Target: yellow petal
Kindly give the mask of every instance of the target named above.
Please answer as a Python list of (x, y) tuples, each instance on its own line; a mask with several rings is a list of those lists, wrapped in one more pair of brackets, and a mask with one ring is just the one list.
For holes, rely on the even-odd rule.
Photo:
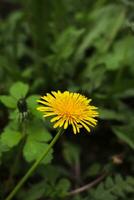
[(84, 123), (81, 121), (80, 123), (84, 126), (87, 131), (90, 132), (90, 128)]
[(58, 120), (62, 117), (61, 116), (57, 116), (53, 118), (52, 117), (51, 122), (53, 122)]
[(66, 120), (64, 125), (64, 129), (67, 129), (68, 125), (68, 120)]

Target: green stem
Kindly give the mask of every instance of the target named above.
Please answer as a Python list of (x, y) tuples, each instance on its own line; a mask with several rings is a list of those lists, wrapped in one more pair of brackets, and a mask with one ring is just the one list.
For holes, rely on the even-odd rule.
[(48, 147), (41, 155), (38, 159), (36, 162), (35, 160), (35, 162), (24, 176), (18, 183), (11, 193), (9, 195), (5, 200), (11, 200), (18, 191), (30, 176), (38, 166), (40, 163), (45, 157), (56, 142), (62, 133), (63, 131), (63, 129), (60, 129), (51, 142)]

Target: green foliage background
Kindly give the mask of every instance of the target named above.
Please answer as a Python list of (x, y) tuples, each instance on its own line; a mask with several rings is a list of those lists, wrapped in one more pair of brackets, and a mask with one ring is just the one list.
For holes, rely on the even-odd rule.
[[(97, 1), (89, 0), (38, 0), (16, 1), (18, 0), (6, 1), (2, 0), (0, 10), (0, 199), (4, 199), (31, 165), (39, 156), (42, 151), (47, 147), (55, 132), (47, 120), (43, 120), (41, 114), (36, 111), (37, 104), (36, 100), (42, 95), (53, 90), (80, 92), (88, 97), (93, 99), (93, 104), (99, 107), (100, 116), (97, 128), (89, 135), (83, 130), (76, 136), (72, 134), (72, 130), (68, 129), (65, 134), (56, 145), (32, 176), (18, 193), (14, 199), (23, 200), (67, 199), (78, 200), (132, 200), (134, 197), (134, 161), (133, 157), (134, 143), (134, 50), (134, 2), (130, 0), (95, 0)], [(74, 189), (79, 188), (95, 180), (105, 173), (105, 178), (100, 180), (90, 188), (79, 193), (71, 194)], [(24, 108), (18, 110), (20, 101), (23, 101)]]

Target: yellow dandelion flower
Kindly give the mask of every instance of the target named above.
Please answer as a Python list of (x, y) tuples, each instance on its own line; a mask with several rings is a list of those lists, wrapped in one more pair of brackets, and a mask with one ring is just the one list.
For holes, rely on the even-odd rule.
[(51, 122), (55, 123), (54, 124), (54, 128), (61, 127), (62, 127), (66, 130), (69, 125), (72, 125), (73, 129), (73, 131), (75, 134), (80, 132), (80, 128), (84, 127), (89, 133), (91, 125), (93, 127), (97, 124), (97, 120), (94, 118), (98, 116), (98, 114), (97, 107), (90, 105), (91, 99), (88, 99), (84, 96), (78, 93), (68, 92), (70, 91), (60, 92), (61, 91), (55, 92), (53, 90), (52, 94), (47, 94), (46, 96), (42, 96), (40, 101), (39, 99), (38, 102), (42, 104), (42, 106), (40, 106), (36, 109), (44, 113), (43, 117), (51, 117)]

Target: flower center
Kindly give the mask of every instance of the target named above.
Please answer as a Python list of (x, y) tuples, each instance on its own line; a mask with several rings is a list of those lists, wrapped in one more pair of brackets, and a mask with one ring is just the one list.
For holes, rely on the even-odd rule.
[(70, 119), (72, 118), (72, 114), (70, 112), (66, 111), (65, 111), (63, 115), (64, 116)]

